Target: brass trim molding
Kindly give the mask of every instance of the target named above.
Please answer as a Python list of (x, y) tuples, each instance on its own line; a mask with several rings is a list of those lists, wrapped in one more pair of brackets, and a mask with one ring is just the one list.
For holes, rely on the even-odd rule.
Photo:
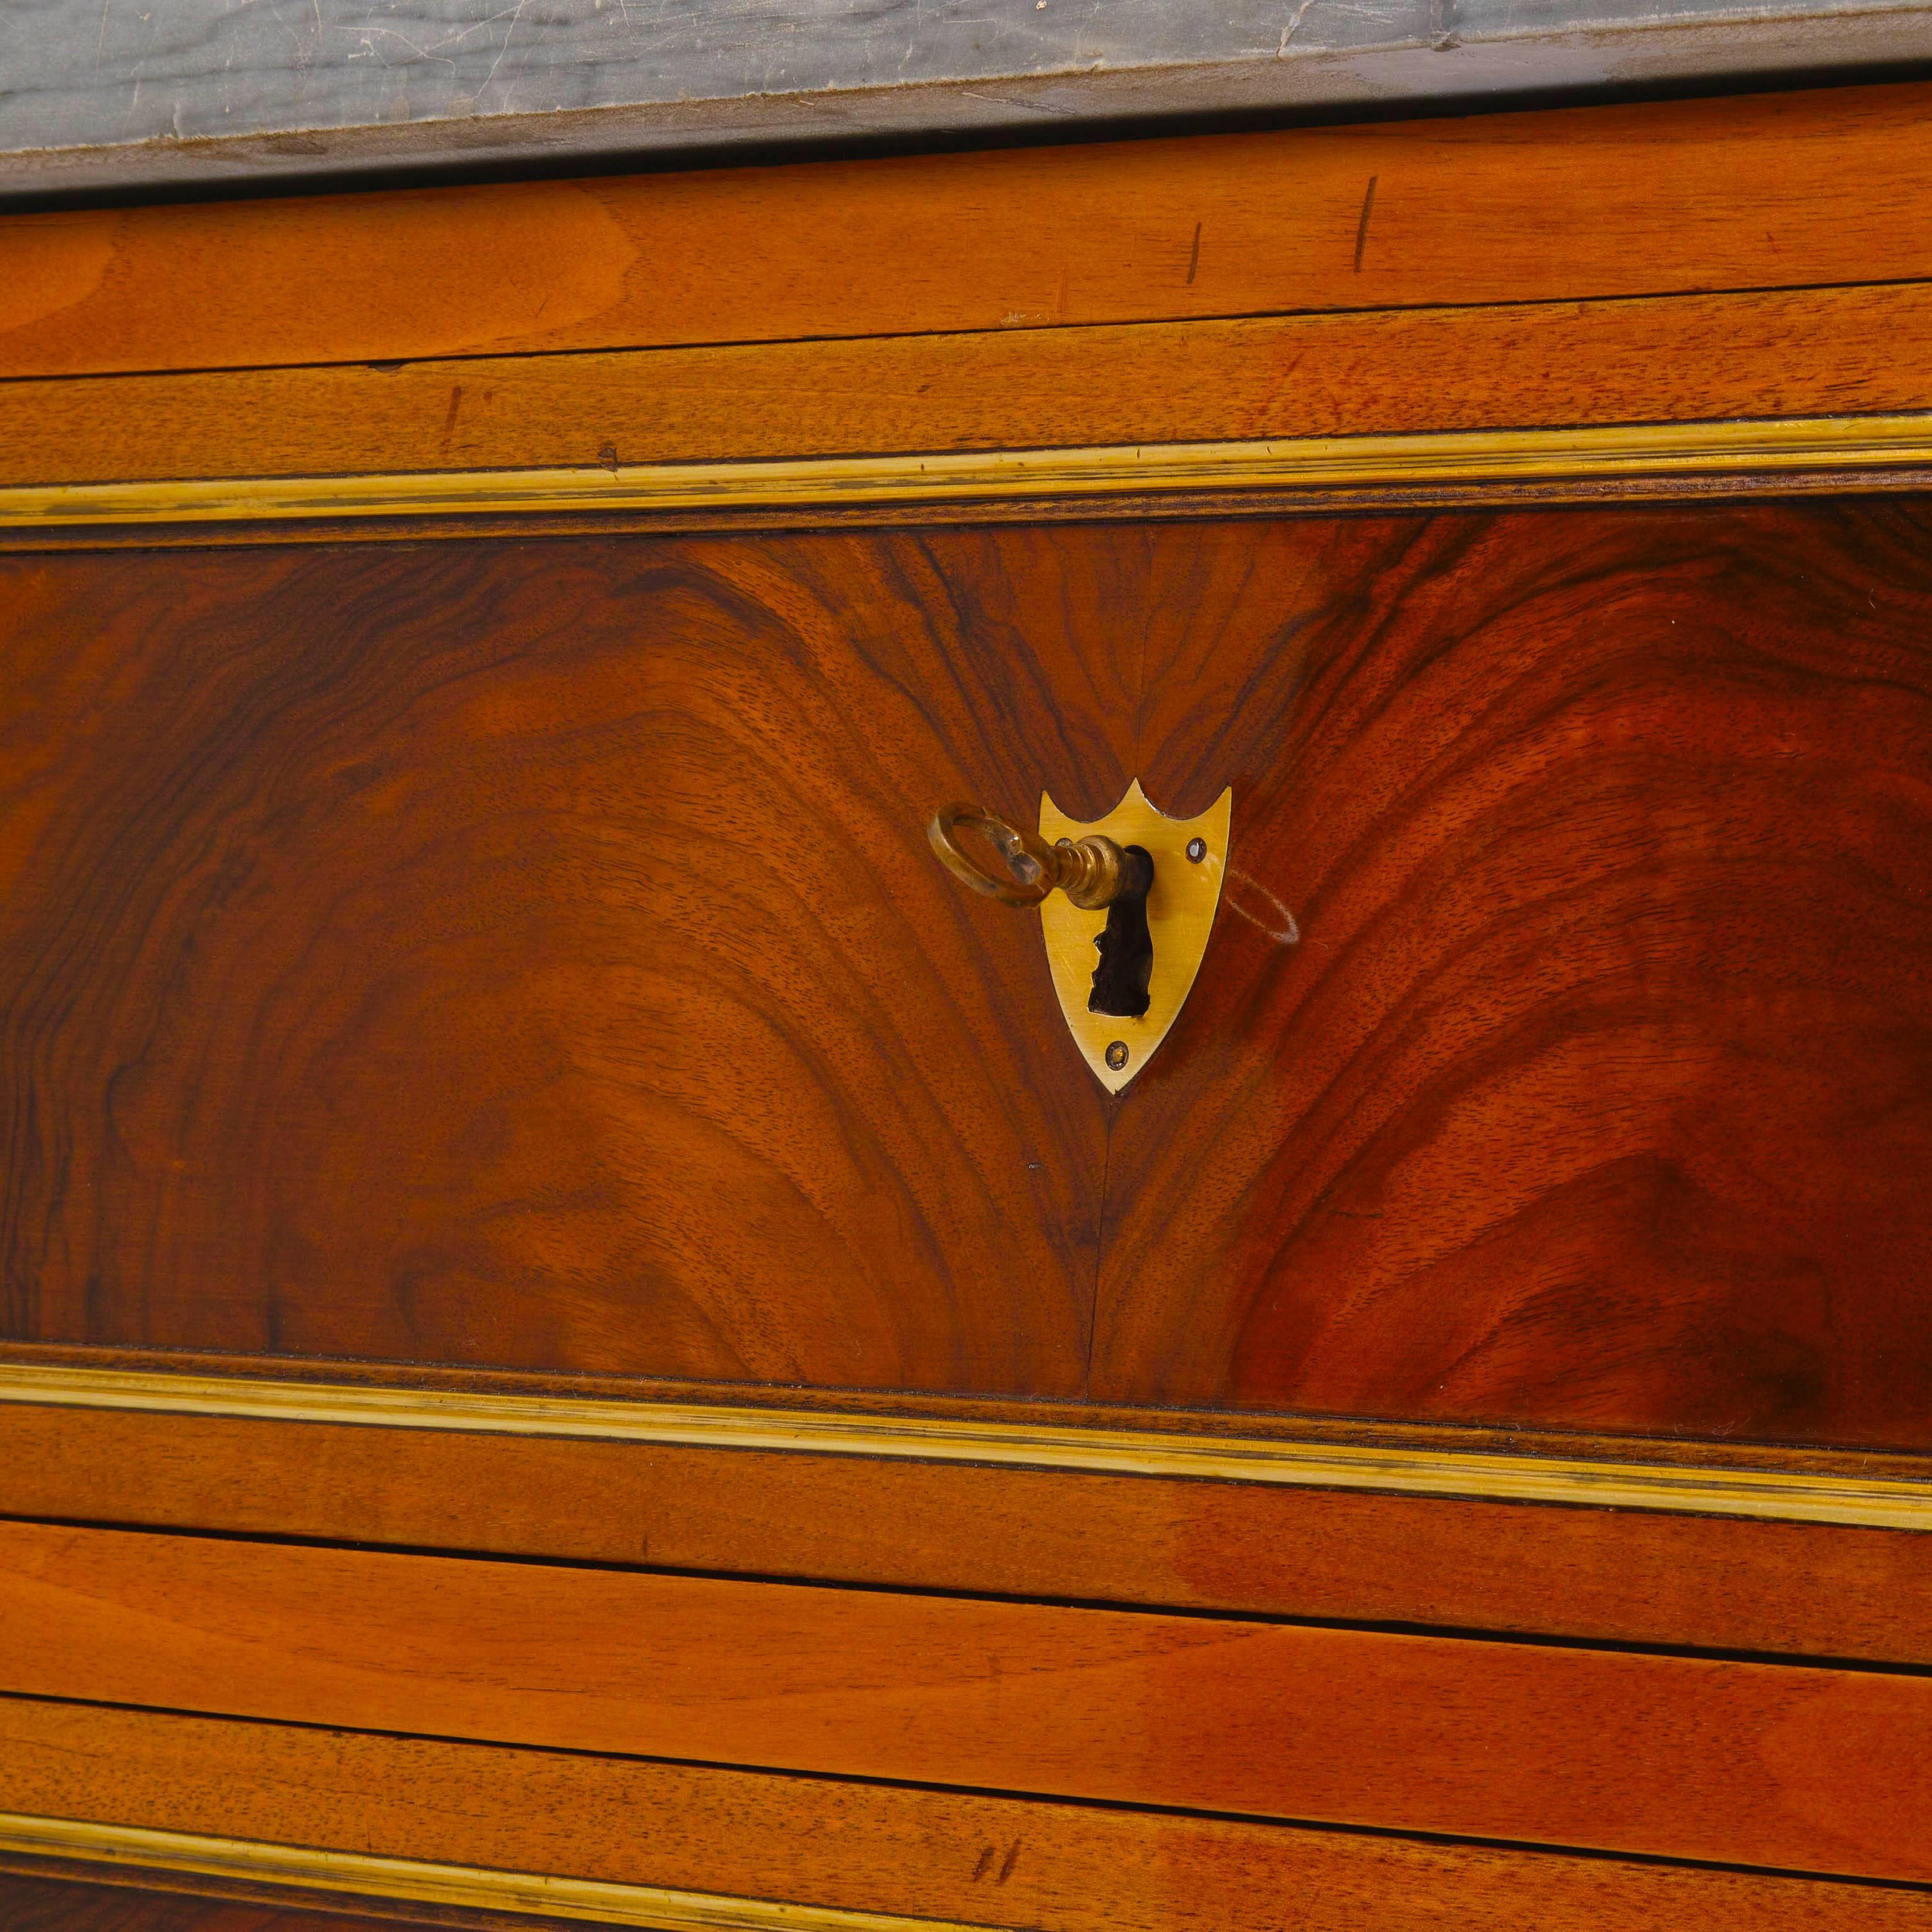
[(524, 1394), (505, 1394), (91, 1369), (61, 1365), (0, 1364), (0, 1402), (274, 1420), (469, 1432), (1030, 1468), (1068, 1472), (1225, 1481), (1817, 1522), (1932, 1531), (1932, 1480), (1552, 1458), (1479, 1451), (1293, 1442), (1136, 1431)]
[(1880, 416), (1364, 436), (1014, 451), (569, 468), (16, 486), (0, 488), (0, 530), (15, 532), (64, 527), (568, 512), (776, 509), (1170, 493), (1786, 474), (1932, 466), (1932, 412)]
[(0, 1852), (224, 1880), (446, 1906), (556, 1917), (673, 1932), (983, 1932), (983, 1929), (882, 1913), (724, 1896), (627, 1883), (513, 1872), (148, 1828), (0, 1812)]

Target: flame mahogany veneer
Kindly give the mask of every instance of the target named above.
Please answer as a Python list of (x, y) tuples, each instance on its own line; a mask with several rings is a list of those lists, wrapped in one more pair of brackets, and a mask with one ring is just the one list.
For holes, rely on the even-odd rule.
[[(21, 1339), (1310, 1412), (1912, 1448), (1932, 1442), (1932, 527), (1913, 500), (1801, 505), (333, 548), (6, 560), (8, 785), (4, 820), (8, 1330)], [(1042, 790), (1093, 818), (1136, 776), (1178, 814), (1234, 786), (1234, 871), (1199, 981), (1165, 1053), (1117, 1105), (1084, 1075), (1054, 1006), (1035, 919), (969, 900), (922, 850), (923, 812), (954, 793), (1019, 807)]]

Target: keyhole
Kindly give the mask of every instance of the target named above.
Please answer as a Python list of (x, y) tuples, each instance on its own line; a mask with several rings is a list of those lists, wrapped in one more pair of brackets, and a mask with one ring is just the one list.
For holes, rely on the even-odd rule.
[(1146, 913), (1147, 897), (1154, 883), (1154, 862), (1144, 848), (1131, 845), (1124, 848), (1133, 871), (1124, 889), (1108, 906), (1106, 926), (1094, 941), (1100, 957), (1094, 974), (1088, 1006), (1090, 1012), (1114, 1017), (1138, 1018), (1145, 1014), (1150, 1002), (1149, 989), (1153, 962), (1153, 945)]

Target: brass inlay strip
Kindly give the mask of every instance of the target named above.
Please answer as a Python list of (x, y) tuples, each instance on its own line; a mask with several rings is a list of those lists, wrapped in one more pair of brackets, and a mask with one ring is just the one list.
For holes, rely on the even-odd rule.
[(0, 488), (0, 528), (526, 513), (771, 508), (1147, 493), (1721, 476), (1932, 466), (1932, 412), (1870, 416), (1307, 438), (1018, 451), (380, 475), (30, 485)]
[(1004, 1466), (1136, 1477), (1198, 1479), (1932, 1530), (1932, 1480), (1562, 1459), (1474, 1451), (1238, 1438), (1139, 1431), (598, 1399), (118, 1371), (0, 1363), (0, 1401), (250, 1418)]
[(307, 1890), (507, 1912), (543, 1915), (670, 1932), (980, 1932), (942, 1922), (875, 1912), (736, 1898), (627, 1883), (520, 1873), (146, 1828), (0, 1812), (0, 1852), (228, 1880), (299, 1886)]

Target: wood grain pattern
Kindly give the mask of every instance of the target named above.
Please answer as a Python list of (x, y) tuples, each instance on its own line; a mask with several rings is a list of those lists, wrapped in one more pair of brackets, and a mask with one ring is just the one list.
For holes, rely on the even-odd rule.
[[(1932, 1897), (1922, 1892), (1449, 1844), (1241, 1822), (472, 1745), (6, 1700), (0, 1702), (0, 1803), (188, 1829), (586, 1876), (1048, 1932), (1277, 1932), (1282, 1924), (1316, 1923), (1326, 1932), (1436, 1932), (1445, 1917), (1471, 1932), (1652, 1932), (1661, 1925), (1722, 1925), (1731, 1932), (1917, 1932), (1932, 1923)], [(124, 1932), (177, 1932), (180, 1921)]]
[(1920, 1882), (1932, 1878), (1932, 1792), (1918, 1772), (1932, 1741), (1932, 1678), (1168, 1616), (15, 1524), (0, 1525), (0, 1606), (11, 1636), (0, 1690), (304, 1723), (1613, 1850)]
[(1333, 308), (1499, 302), (1921, 278), (1932, 274), (1932, 245), (1920, 212), (1932, 191), (1924, 83), (1426, 122), (592, 181), (18, 217), (0, 226), (0, 376), (56, 375), (1009, 328)]
[(17, 382), (8, 388), (0, 484), (250, 476), (325, 475), (1099, 445), (1918, 410), (1932, 406), (1932, 284), (1378, 312), (411, 363)]
[[(1089, 1093), (1037, 1075), (1058, 1014), (1019, 934), (988, 950), (977, 912), (938, 868), (899, 856), (934, 789), (1024, 796), (1069, 768), (1084, 799), (1120, 786), (1109, 560), (1032, 539), (995, 560), (982, 538), (752, 545), (376, 550), (10, 563), (4, 675), (27, 700), (8, 715), (4, 886), (8, 1326), (42, 1336), (840, 1384), (1078, 1393), (1091, 1290), (1102, 1120)], [(1018, 665), (1028, 610), (1054, 604), (1080, 610), (1078, 645)]]
[(1932, 1665), (1932, 1538), (1908, 1533), (1178, 1480), (1154, 1480), (869, 1460), (145, 1415), (0, 1406), (0, 1514), (659, 1566), (662, 1568), (1573, 1637)]
[[(310, 1910), (104, 1883), (0, 1874), (0, 1921), (12, 1932), (369, 1932), (382, 1924), (422, 1926), (428, 1921), (373, 1907), (348, 1912)], [(525, 1920), (526, 1924), (539, 1926), (554, 1921)]]
[[(48, 1340), (1064, 1396), (1082, 1394), (1108, 1110), (1065, 1043), (1033, 929), (958, 892), (917, 842), (934, 796), (1054, 797), (1095, 817), (1138, 774), (1162, 808), (1186, 814), (1234, 783), (1237, 879), (1172, 1048), (1114, 1115), (1095, 1398), (1922, 1448), (1932, 1099), (1924, 759), (1932, 742), (1922, 507), (1823, 506), (382, 549), (14, 561), (8, 676), (33, 699), (9, 722), (6, 965), (10, 1333)], [(754, 856), (742, 899), (691, 888), (688, 853), (714, 839)]]
[(1108, 1227), (1092, 1388), (1096, 1397), (1843, 1442), (1927, 1443), (1932, 1145), (1932, 588), (1922, 505), (1455, 519), (1306, 531), (1301, 577), (1279, 575), (1280, 646), (1264, 655), (1200, 628), (1150, 632), (1137, 763), (1156, 801), (1181, 814), (1236, 785), (1232, 898), (1176, 1034), (1120, 1113), (1110, 1144)]

